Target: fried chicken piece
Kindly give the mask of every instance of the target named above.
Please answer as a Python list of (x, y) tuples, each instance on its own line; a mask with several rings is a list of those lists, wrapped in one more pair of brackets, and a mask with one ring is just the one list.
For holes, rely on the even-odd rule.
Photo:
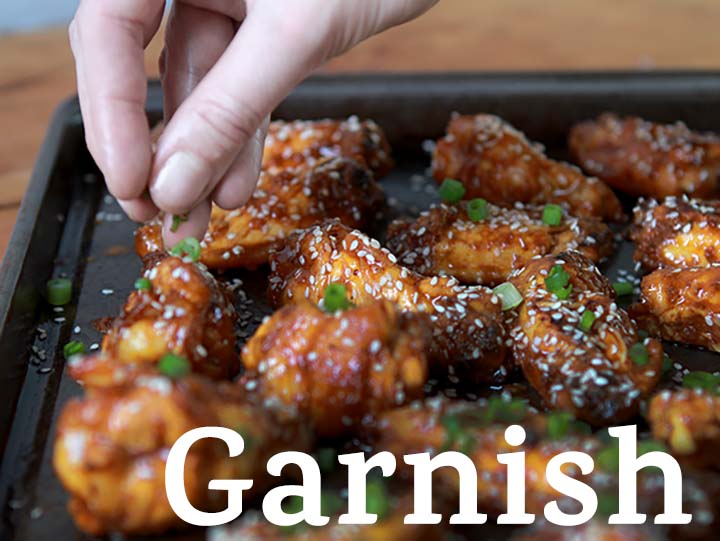
[[(540, 395), (548, 408), (569, 411), (576, 417), (596, 426), (615, 425), (629, 419), (637, 413), (640, 402), (656, 385), (661, 375), (663, 351), (659, 341), (652, 339), (641, 341), (636, 328), (626, 312), (616, 305), (612, 288), (590, 260), (578, 253), (569, 252), (532, 260), (521, 271), (514, 273), (510, 280), (521, 293), (525, 301), (517, 308), (516, 326), (511, 332), (515, 358), (529, 382)], [(546, 285), (545, 280), (558, 264), (568, 276), (568, 287), (572, 288), (567, 300), (560, 300)], [(588, 310), (595, 314), (588, 329), (583, 329), (581, 323), (584, 313)]]
[(659, 269), (644, 277), (641, 284), (641, 301), (630, 307), (630, 314), (637, 321), (639, 326), (652, 335), (667, 340), (704, 347), (713, 351), (720, 352), (720, 264), (699, 268), (677, 269)]
[(558, 526), (543, 520), (526, 529), (520, 531), (511, 537), (509, 541), (671, 541), (666, 527), (653, 524), (627, 525), (608, 524), (606, 518), (597, 518), (579, 526), (570, 527)]
[(248, 402), (240, 388), (227, 383), (214, 383), (200, 376), (190, 376), (179, 381), (148, 372), (114, 387), (91, 388), (84, 398), (71, 400), (65, 407), (60, 417), (54, 446), (53, 465), (60, 480), (70, 495), (69, 509), (78, 527), (90, 535), (103, 535), (110, 532), (129, 534), (153, 534), (187, 526), (174, 512), (167, 501), (165, 489), (165, 466), (168, 450), (188, 430), (204, 426), (219, 426), (241, 431), (245, 441), (245, 450), (237, 458), (229, 458), (227, 448), (221, 440), (203, 439), (192, 446), (187, 456), (184, 481), (187, 495), (193, 505), (204, 510), (221, 510), (226, 505), (222, 491), (208, 490), (210, 479), (254, 479), (253, 491), (263, 490), (268, 481), (265, 466), (268, 457), (285, 450), (306, 450), (309, 446), (309, 434), (295, 425), (281, 424), (261, 407)]
[[(241, 208), (229, 211), (213, 206), (208, 232), (202, 240), (201, 262), (214, 269), (227, 268), (243, 268), (254, 269), (266, 263), (270, 253), (284, 245), (286, 238), (295, 231), (321, 222), (327, 218), (337, 218), (351, 227), (363, 227), (372, 222), (376, 211), (384, 200), (382, 189), (367, 169), (350, 159), (337, 158), (323, 161), (309, 168), (273, 173), (263, 172), (251, 199)], [(158, 222), (141, 226), (135, 233), (136, 250), (141, 257), (163, 249), (161, 226)]]
[(460, 286), (456, 279), (447, 277), (424, 277), (399, 265), (395, 257), (375, 240), (336, 221), (331, 221), (298, 233), (290, 239), (285, 248), (271, 257), (270, 300), (276, 306), (301, 302), (305, 299), (321, 305), (326, 287), (334, 283), (342, 284), (347, 288), (349, 301), (358, 305), (367, 304), (375, 299), (386, 299), (396, 304), (401, 310), (421, 314), (432, 330), (429, 361), (446, 369), (450, 366), (460, 369), (468, 369), (476, 379), (488, 381), (502, 381), (507, 374), (504, 332), (500, 301), (490, 290), (480, 286)]
[(259, 395), (271, 409), (281, 415), (298, 416), (309, 421), (321, 437), (336, 437), (345, 435), (360, 423), (387, 409), (401, 405), (407, 400), (420, 397), (427, 378), (427, 363), (425, 355), (425, 323), (415, 315), (401, 312), (389, 301), (374, 301), (362, 306), (332, 313), (325, 312), (309, 302), (286, 306), (265, 321), (243, 348), (243, 362), (246, 372), (243, 377), (245, 388)]
[(635, 244), (634, 258), (645, 270), (650, 271), (663, 267), (701, 267), (720, 262), (720, 202), (692, 199), (670, 196), (660, 203), (655, 200), (641, 200), (634, 210), (634, 222), (630, 232), (631, 238)]
[(611, 230), (598, 217), (578, 218), (565, 215), (558, 226), (548, 226), (542, 221), (543, 207), (518, 204), (510, 209), (487, 204), (488, 216), (475, 222), (468, 215), (468, 203), (462, 202), (455, 206), (442, 204), (422, 213), (417, 220), (399, 219), (389, 226), (387, 245), (403, 264), (417, 272), (428, 275), (450, 275), (465, 283), (477, 283), (492, 286), (505, 282), (512, 271), (521, 267), (534, 257), (574, 250), (581, 252), (595, 263), (610, 254), (613, 247)]
[(554, 203), (565, 205), (574, 216), (597, 216), (607, 220), (618, 221), (624, 219), (621, 205), (611, 189), (597, 178), (587, 177), (576, 167), (570, 164), (549, 159), (544, 153), (544, 149), (540, 144), (529, 142), (523, 134), (498, 117), (481, 113), (475, 116), (453, 116), (449, 124), (446, 136), (437, 142), (432, 165), (434, 178), (440, 183), (447, 178), (458, 179), (466, 188), (465, 199), (482, 198), (499, 205), (508, 206), (516, 202), (536, 204)]
[(237, 374), (240, 367), (240, 357), (237, 351), (234, 325), (236, 314), (229, 292), (201, 265), (173, 256), (168, 256), (152, 262), (142, 276), (151, 282), (151, 290), (136, 289), (130, 295), (121, 313), (113, 322), (102, 343), (103, 356), (97, 357), (91, 362), (70, 365), (71, 375), (81, 382), (85, 382), (88, 370), (97, 381), (99, 365), (107, 360), (111, 364), (120, 363), (137, 367), (154, 365), (167, 353), (173, 353), (189, 360), (193, 372), (200, 373), (215, 379), (227, 379)]
[(589, 173), (597, 176), (618, 190), (631, 195), (659, 198), (686, 194), (701, 198), (714, 198), (720, 196), (720, 186), (718, 179), (720, 172), (720, 138), (713, 134), (693, 132), (682, 123), (666, 125), (651, 122), (635, 117), (620, 118), (613, 114), (606, 113), (594, 121), (583, 122), (573, 127), (569, 137), (569, 146), (578, 163)]
[(382, 128), (371, 120), (360, 120), (354, 115), (345, 120), (289, 121), (274, 121), (270, 123), (265, 143), (263, 159), (263, 169), (269, 172), (279, 172), (300, 167), (314, 166), (318, 161), (331, 157), (340, 157), (351, 158), (372, 171), (375, 178), (379, 179), (388, 174), (393, 166), (390, 147)]
[(667, 443), (673, 455), (695, 468), (717, 467), (717, 459), (720, 452), (720, 398), (715, 393), (697, 389), (680, 389), (672, 391), (665, 390), (655, 395), (650, 402), (647, 416), (654, 438)]

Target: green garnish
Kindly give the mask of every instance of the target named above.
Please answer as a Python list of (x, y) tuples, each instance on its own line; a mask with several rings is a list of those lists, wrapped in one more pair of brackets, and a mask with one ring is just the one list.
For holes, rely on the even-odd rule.
[(302, 512), (303, 508), (303, 497), (296, 495), (292, 495), (286, 497), (282, 500), (281, 507), (283, 511), (288, 514), (296, 514)]
[(543, 210), (542, 219), (544, 224), (551, 226), (557, 226), (561, 224), (563, 215), (563, 209), (561, 206), (554, 204), (546, 204)]
[(86, 351), (85, 347), (83, 343), (78, 341), (70, 341), (64, 346), (63, 351), (64, 358), (68, 359), (73, 356), (78, 355), (84, 354)]
[(140, 277), (135, 281), (134, 286), (136, 290), (146, 291), (150, 291), (152, 288), (152, 284), (150, 280), (144, 277)]
[(380, 520), (386, 517), (390, 509), (389, 499), (383, 482), (379, 480), (372, 480), (367, 483), (366, 488), (366, 512), (369, 514), (376, 514)]
[(683, 378), (683, 387), (693, 389), (700, 389), (720, 395), (720, 376), (704, 371), (693, 371), (686, 374)]
[(553, 293), (558, 299), (563, 300), (567, 299), (572, 291), (572, 286), (570, 283), (570, 276), (564, 269), (562, 265), (558, 264), (552, 267), (548, 275), (544, 280), (545, 284), (549, 291)]
[(70, 302), (72, 294), (72, 283), (70, 279), (64, 278), (59, 278), (55, 279), (52, 279), (47, 282), (47, 299), (50, 304), (56, 306), (62, 306)]
[(672, 369), (673, 365), (673, 361), (671, 357), (666, 353), (663, 353), (662, 368), (662, 372), (665, 373), (669, 372)]
[(343, 504), (337, 494), (330, 493), (326, 491), (321, 491), (321, 514), (329, 516), (333, 516), (343, 510)]
[(450, 178), (444, 180), (439, 189), (439, 194), (443, 202), (453, 204), (459, 202), (464, 196), (466, 191), (464, 185), (460, 182)]
[(346, 310), (354, 306), (347, 297), (347, 289), (343, 284), (337, 283), (332, 283), (327, 286), (324, 293), (324, 310), (328, 312), (335, 312), (341, 310)]
[(569, 412), (553, 412), (547, 416), (547, 431), (548, 437), (552, 440), (559, 440), (565, 437), (569, 431), (574, 418)]
[(527, 405), (523, 400), (515, 398), (507, 400), (497, 396), (492, 396), (488, 401), (488, 415), (490, 418), (490, 422), (499, 422), (512, 424), (520, 422), (525, 418), (527, 411)]
[(596, 458), (596, 462), (601, 469), (607, 472), (614, 472), (618, 471), (620, 458), (619, 447), (616, 441), (598, 452)]
[(632, 283), (626, 282), (613, 282), (612, 286), (617, 296), (626, 296), (634, 294), (634, 287)]
[(501, 299), (503, 311), (509, 310), (518, 306), (524, 301), (521, 293), (517, 289), (511, 282), (506, 282), (499, 285), (493, 289), (493, 293)]
[(172, 249), (171, 254), (178, 257), (188, 257), (195, 262), (199, 260), (201, 253), (200, 241), (193, 237), (187, 237), (175, 245)]
[(167, 353), (161, 357), (158, 363), (158, 369), (160, 373), (172, 379), (179, 379), (189, 374), (192, 369), (188, 360), (180, 356), (173, 353)]
[(628, 351), (628, 355), (633, 362), (639, 366), (645, 366), (649, 361), (649, 354), (646, 346), (642, 342), (637, 342), (630, 347)]
[(585, 310), (582, 315), (579, 324), (579, 328), (586, 333), (590, 331), (593, 325), (597, 318), (596, 314), (591, 310)]
[(597, 514), (603, 517), (608, 517), (611, 515), (618, 513), (619, 505), (619, 499), (617, 494), (607, 493), (602, 493), (598, 495)]
[(486, 219), (489, 213), (487, 200), (481, 198), (477, 198), (470, 201), (467, 206), (467, 213), (470, 220), (474, 222), (478, 222)]
[(328, 447), (319, 449), (316, 453), (316, 460), (322, 472), (330, 472), (334, 470), (337, 463), (337, 454), (336, 450), (330, 447)]
[(171, 228), (171, 232), (176, 233), (181, 224), (188, 221), (188, 217), (187, 213), (182, 215), (173, 215), (172, 220)]

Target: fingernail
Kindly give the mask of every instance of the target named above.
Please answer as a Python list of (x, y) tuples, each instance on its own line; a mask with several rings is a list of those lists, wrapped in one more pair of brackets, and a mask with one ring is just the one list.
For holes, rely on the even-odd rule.
[(176, 213), (181, 213), (195, 206), (201, 198), (212, 177), (212, 171), (205, 161), (194, 154), (189, 152), (182, 151), (174, 154), (167, 160), (155, 178), (151, 183), (150, 188), (151, 196), (156, 205), (167, 212)]

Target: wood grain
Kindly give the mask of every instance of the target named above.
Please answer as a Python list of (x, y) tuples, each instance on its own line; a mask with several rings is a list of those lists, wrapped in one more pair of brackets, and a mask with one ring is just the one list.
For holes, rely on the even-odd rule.
[[(441, 0), (438, 6), (422, 18), (373, 38), (345, 55), (330, 62), (324, 69), (329, 71), (490, 70), (607, 69), (720, 68), (720, 33), (716, 29), (720, 14), (720, 2), (712, 0), (556, 0), (545, 2), (534, 0)], [(60, 101), (75, 92), (74, 67), (64, 28), (34, 34), (0, 37), (0, 125), (4, 129), (0, 142), (0, 253), (4, 253), (7, 240), (39, 146), (53, 110)], [(161, 45), (160, 38), (149, 45), (146, 64), (149, 76), (157, 75), (156, 61)]]

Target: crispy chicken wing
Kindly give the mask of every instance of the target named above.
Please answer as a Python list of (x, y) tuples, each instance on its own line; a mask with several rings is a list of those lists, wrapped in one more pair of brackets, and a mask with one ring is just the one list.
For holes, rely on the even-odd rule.
[(261, 326), (243, 349), (243, 364), (247, 371), (243, 377), (245, 388), (259, 395), (269, 407), (281, 414), (309, 419), (319, 435), (329, 437), (341, 436), (384, 410), (401, 405), (407, 400), (420, 397), (427, 378), (427, 364), (425, 356), (425, 323), (415, 315), (401, 312), (389, 301), (374, 301), (359, 307), (333, 313), (324, 312), (309, 302), (286, 306), (278, 311)]
[(143, 275), (150, 283), (151, 289), (137, 289), (132, 292), (120, 315), (114, 320), (102, 343), (103, 355), (94, 358), (93, 362), (71, 365), (71, 375), (84, 383), (89, 369), (94, 379), (99, 379), (100, 363), (112, 360), (111, 364), (120, 363), (137, 367), (153, 365), (165, 354), (170, 352), (189, 360), (193, 371), (218, 379), (226, 379), (237, 374), (240, 367), (240, 357), (237, 351), (234, 326), (236, 313), (228, 291), (201, 265), (171, 255), (150, 264)]
[(720, 451), (720, 398), (716, 393), (697, 389), (682, 389), (673, 391), (665, 390), (654, 396), (650, 402), (647, 417), (652, 429), (653, 437), (658, 440), (666, 442), (674, 455), (696, 468), (711, 467), (717, 468), (717, 462)]
[(634, 211), (634, 221), (630, 236), (635, 244), (635, 260), (640, 263), (645, 270), (651, 271), (661, 267), (700, 267), (715, 263), (720, 263), (720, 201), (706, 201), (670, 196), (660, 203), (655, 200), (641, 200)]
[(587, 177), (575, 166), (549, 159), (540, 144), (529, 142), (523, 134), (496, 116), (482, 114), (474, 116), (454, 116), (451, 120), (445, 137), (438, 141), (433, 158), (433, 174), (438, 183), (447, 178), (457, 179), (465, 185), (466, 190), (465, 197), (469, 199), (480, 197), (499, 205), (510, 205), (516, 202), (537, 204), (556, 203), (566, 205), (572, 214), (578, 216), (597, 216), (607, 220), (619, 221), (624, 217), (619, 201), (610, 188), (597, 178)]
[(240, 431), (245, 439), (245, 451), (237, 458), (229, 458), (227, 447), (220, 440), (204, 439), (193, 445), (186, 459), (185, 485), (189, 500), (197, 507), (207, 510), (224, 509), (223, 492), (208, 490), (210, 479), (254, 479), (253, 490), (261, 490), (266, 479), (265, 464), (269, 457), (284, 450), (308, 449), (310, 435), (294, 425), (280, 424), (262, 408), (246, 401), (240, 388), (227, 383), (215, 383), (198, 376), (175, 380), (149, 372), (115, 387), (91, 388), (84, 398), (71, 400), (60, 415), (54, 449), (53, 462), (57, 475), (71, 496), (69, 510), (80, 529), (95, 536), (113, 532), (131, 534), (151, 534), (186, 526), (168, 504), (165, 489), (165, 464), (169, 449), (185, 431), (204, 426), (221, 426)]
[[(266, 263), (270, 253), (283, 245), (288, 235), (295, 231), (321, 222), (327, 218), (337, 218), (351, 227), (363, 227), (373, 221), (375, 212), (384, 201), (382, 189), (369, 171), (351, 159), (335, 158), (323, 161), (310, 167), (273, 173), (263, 172), (251, 199), (241, 208), (229, 211), (213, 207), (208, 231), (202, 241), (201, 262), (212, 268), (255, 268)], [(141, 257), (164, 249), (160, 223), (150, 223), (138, 229), (135, 238), (136, 248)]]
[[(611, 425), (623, 422), (637, 413), (640, 402), (656, 385), (661, 375), (663, 351), (660, 342), (653, 339), (641, 340), (633, 323), (627, 314), (615, 304), (613, 288), (590, 261), (579, 253), (569, 252), (532, 260), (528, 265), (511, 277), (511, 281), (522, 294), (524, 301), (517, 309), (516, 325), (511, 332), (515, 357), (528, 380), (550, 408), (570, 411), (578, 418), (595, 425)], [(566, 275), (571, 292), (566, 300), (560, 300), (544, 282), (557, 265)], [(594, 316), (585, 316), (585, 330), (582, 323), (586, 311), (590, 311)]]
[(577, 160), (586, 171), (599, 177), (618, 190), (633, 195), (659, 198), (686, 194), (701, 198), (713, 198), (720, 196), (720, 186), (718, 179), (720, 172), (720, 139), (716, 135), (693, 132), (680, 122), (670, 125), (664, 125), (646, 121), (636, 117), (620, 118), (612, 114), (604, 114), (594, 121), (586, 121), (573, 127), (569, 139), (569, 146)]
[(356, 304), (366, 304), (376, 299), (385, 299), (397, 304), (401, 310), (421, 314), (429, 322), (432, 333), (429, 360), (443, 366), (468, 367), (476, 378), (487, 380), (502, 380), (507, 372), (500, 300), (483, 286), (460, 286), (455, 278), (443, 277), (424, 277), (399, 265), (395, 257), (375, 240), (336, 221), (331, 221), (298, 233), (287, 244), (285, 248), (271, 257), (270, 298), (276, 306), (309, 300), (321, 304), (326, 287), (335, 282), (347, 287), (349, 299)]
[(403, 264), (421, 274), (454, 276), (464, 283), (479, 283), (491, 286), (504, 282), (512, 271), (523, 266), (533, 257), (554, 254), (569, 250), (579, 251), (595, 262), (609, 255), (612, 249), (612, 232), (599, 218), (577, 218), (565, 215), (558, 226), (548, 226), (542, 221), (543, 207), (518, 204), (512, 210), (487, 204), (488, 216), (476, 222), (468, 217), (468, 204), (464, 202), (456, 206), (438, 205), (421, 214), (417, 220), (399, 219), (389, 226), (387, 245)]
[(335, 157), (351, 158), (371, 170), (377, 180), (388, 174), (393, 165), (390, 147), (382, 129), (372, 120), (360, 120), (354, 115), (345, 120), (289, 121), (274, 121), (270, 124), (265, 144), (263, 159), (263, 169), (273, 173), (295, 168), (311, 166), (326, 158)]
[(653, 335), (667, 340), (705, 347), (713, 351), (720, 352), (720, 264), (699, 268), (677, 269), (659, 269), (644, 277), (641, 284), (641, 300), (630, 308), (631, 316), (637, 320), (639, 326)]

